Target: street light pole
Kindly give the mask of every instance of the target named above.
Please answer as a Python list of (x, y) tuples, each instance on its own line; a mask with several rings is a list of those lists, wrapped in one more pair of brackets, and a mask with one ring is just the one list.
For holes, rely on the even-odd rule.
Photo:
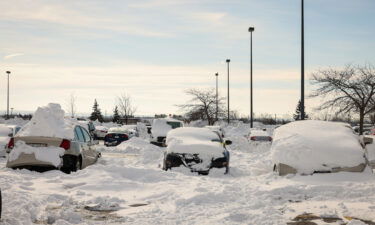
[(254, 27), (249, 27), (248, 31), (250, 32), (250, 128), (253, 128), (253, 61), (252, 57), (253, 53), (252, 48), (252, 34), (255, 29)]
[(228, 79), (227, 86), (228, 84), (227, 89), (227, 109), (228, 107), (227, 111), (228, 109), (227, 116), (227, 121), (229, 125), (230, 121), (230, 100), (229, 96), (230, 98), (229, 93), (229, 67), (230, 59), (228, 59), (226, 60), (227, 64), (227, 69)]
[(305, 118), (305, 111), (304, 92), (304, 0), (301, 0), (301, 110), (300, 108), (301, 116), (301, 120), (304, 120)]
[(10, 71), (6, 71), (7, 75), (7, 117), (6, 115), (7, 119), (9, 119), (9, 76), (11, 72)]
[(216, 121), (218, 121), (218, 73), (215, 73), (216, 79)]

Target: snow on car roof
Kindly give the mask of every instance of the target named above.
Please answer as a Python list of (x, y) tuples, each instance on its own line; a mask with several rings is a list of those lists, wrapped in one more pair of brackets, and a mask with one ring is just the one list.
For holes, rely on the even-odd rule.
[(168, 132), (166, 140), (167, 148), (167, 152), (180, 153), (188, 153), (193, 154), (208, 155), (216, 157), (223, 157), (223, 148), (220, 137), (212, 131), (206, 128), (182, 127), (184, 128), (177, 128)]
[(76, 119), (64, 118), (65, 112), (61, 108), (60, 104), (50, 103), (46, 106), (42, 107), (38, 107), (33, 116), (31, 120), (18, 132), (16, 136), (31, 136), (52, 137), (56, 137), (70, 139), (74, 139), (74, 132), (73, 132), (75, 125), (78, 125)]
[(312, 173), (319, 170), (324, 171), (328, 168), (341, 167), (349, 167), (356, 166), (364, 162), (363, 151), (361, 144), (360, 146), (359, 138), (346, 124), (342, 123), (322, 121), (307, 120), (292, 122), (276, 129), (274, 133), (273, 143), (271, 149), (274, 163), (283, 163), (296, 168), (299, 173)]
[(108, 133), (126, 133), (130, 130), (128, 128), (120, 127), (112, 127), (108, 129)]
[(270, 136), (269, 133), (265, 132), (267, 131), (260, 130), (256, 129), (258, 130), (251, 130), (250, 135), (251, 136)]

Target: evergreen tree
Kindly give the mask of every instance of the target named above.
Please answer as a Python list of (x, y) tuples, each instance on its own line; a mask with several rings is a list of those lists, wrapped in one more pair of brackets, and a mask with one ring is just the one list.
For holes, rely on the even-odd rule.
[(104, 120), (102, 115), (98, 104), (96, 99), (95, 98), (93, 108), (93, 112), (91, 113), (90, 120), (94, 121), (97, 120), (100, 122), (103, 122)]
[(120, 116), (118, 110), (118, 106), (115, 106), (114, 112), (112, 113), (114, 113), (113, 116), (113, 122), (118, 123), (120, 119)]
[[(302, 109), (301, 102), (299, 99), (299, 101), (296, 108), (295, 114), (293, 114), (294, 121), (295, 120), (301, 120), (301, 113)], [(304, 118), (307, 119), (308, 119), (308, 113), (307, 115), (305, 111), (304, 114)]]

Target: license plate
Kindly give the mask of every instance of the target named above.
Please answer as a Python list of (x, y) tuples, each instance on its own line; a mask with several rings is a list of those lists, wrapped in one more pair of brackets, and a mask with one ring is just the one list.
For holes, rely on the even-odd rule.
[(47, 144), (43, 143), (29, 143), (28, 145), (32, 146), (33, 147), (47, 147)]
[(119, 136), (115, 136), (115, 138), (119, 138)]

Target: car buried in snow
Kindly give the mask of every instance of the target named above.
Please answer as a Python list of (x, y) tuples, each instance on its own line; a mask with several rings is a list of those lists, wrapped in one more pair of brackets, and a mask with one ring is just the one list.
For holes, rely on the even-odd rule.
[(21, 128), (20, 126), (16, 125), (14, 125), (0, 124), (0, 157), (6, 157), (7, 149), (8, 148), (6, 148), (10, 138), (14, 137), (16, 134)]
[(272, 138), (267, 131), (258, 129), (254, 129), (256, 130), (251, 130), (249, 135), (248, 137), (249, 141), (254, 142), (272, 142)]
[(292, 122), (275, 129), (271, 151), (274, 167), (274, 171), (279, 175), (295, 174), (308, 175), (315, 173), (328, 173), (345, 171), (348, 172), (361, 172), (365, 169), (366, 163), (364, 145), (358, 135), (354, 134), (350, 126), (344, 123), (323, 121), (306, 120), (302, 121)]
[(185, 166), (192, 172), (197, 172), (198, 174), (207, 175), (212, 168), (225, 168), (225, 173), (229, 173), (229, 163), (230, 155), (225, 146), (233, 143), (229, 140), (223, 140), (219, 133), (210, 130), (206, 128), (201, 128), (185, 127), (183, 128), (179, 128), (169, 131), (166, 139), (167, 147), (164, 153), (163, 168), (165, 170), (169, 170), (175, 167)]
[(168, 132), (173, 129), (174, 129), (185, 126), (183, 122), (169, 117), (165, 118), (161, 118), (155, 119), (154, 118), (151, 131), (152, 141), (151, 139), (151, 144), (156, 144), (154, 145), (165, 147), (166, 145), (166, 137)]

